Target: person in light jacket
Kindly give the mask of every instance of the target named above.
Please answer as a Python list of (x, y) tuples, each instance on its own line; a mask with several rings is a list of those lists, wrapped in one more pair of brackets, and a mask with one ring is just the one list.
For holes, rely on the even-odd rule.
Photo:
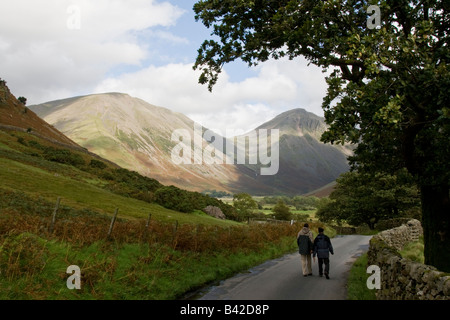
[[(318, 229), (319, 233), (314, 241), (314, 251), (313, 256), (315, 260), (316, 255), (318, 256), (319, 272), (319, 276), (323, 276), (324, 273), (327, 279), (329, 279), (329, 272), (330, 268), (329, 253), (334, 254), (334, 251), (329, 237), (324, 234), (324, 229), (320, 227)], [(325, 266), (325, 270), (323, 270), (323, 263)]]
[(303, 228), (299, 232), (297, 236), (297, 242), (299, 249), (299, 253), (301, 256), (301, 260), (302, 270), (303, 276), (307, 277), (308, 275), (312, 275), (311, 256), (313, 249), (313, 237), (312, 233), (309, 228), (309, 224), (305, 223)]

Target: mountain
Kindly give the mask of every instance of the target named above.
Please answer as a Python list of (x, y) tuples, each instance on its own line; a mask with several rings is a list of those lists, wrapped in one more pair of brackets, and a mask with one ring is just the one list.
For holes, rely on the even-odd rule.
[[(201, 156), (201, 150), (207, 151), (210, 144), (202, 138), (200, 147), (195, 148), (196, 136), (202, 136), (207, 129), (202, 127), (200, 132), (195, 130), (195, 123), (185, 115), (152, 105), (142, 100), (120, 93), (107, 93), (72, 98), (50, 102), (30, 107), (35, 112), (77, 143), (91, 151), (124, 167), (155, 179), (166, 185), (175, 185), (192, 191), (219, 190), (233, 193), (246, 192), (257, 195), (284, 194), (301, 194), (313, 191), (333, 181), (342, 173), (348, 170), (346, 156), (352, 152), (346, 148), (323, 144), (319, 139), (326, 128), (323, 118), (317, 116), (302, 109), (296, 109), (283, 113), (252, 131), (258, 135), (266, 132), (270, 134), (275, 129), (279, 129), (279, 167), (275, 175), (261, 175), (262, 165), (239, 162), (236, 157), (240, 150), (236, 143), (241, 136), (227, 141), (234, 141), (236, 146), (233, 165), (227, 164), (204, 164), (215, 157), (224, 157), (225, 150), (216, 150), (215, 154), (205, 152), (202, 164), (194, 164), (196, 157)], [(191, 162), (187, 164), (174, 164), (172, 150), (185, 147), (184, 151), (192, 152)], [(174, 132), (185, 133), (191, 140), (186, 141), (192, 148), (171, 139)], [(251, 156), (260, 151), (261, 144), (257, 144), (256, 150), (246, 150), (246, 154)], [(226, 139), (217, 136), (215, 141), (222, 141), (226, 146)]]
[(76, 142), (96, 154), (112, 161), (123, 167), (153, 178), (166, 185), (174, 185), (187, 188), (193, 191), (201, 191), (209, 189), (227, 190), (227, 184), (237, 178), (239, 171), (234, 166), (209, 166), (177, 165), (172, 162), (171, 150), (178, 144), (172, 140), (172, 133), (178, 130), (186, 130), (193, 138), (194, 132), (194, 121), (179, 113), (149, 104), (142, 100), (119, 93), (106, 93), (72, 98), (50, 102), (41, 105), (29, 106), (40, 116), (70, 137)]
[[(349, 169), (347, 158), (352, 152), (348, 146), (335, 146), (322, 143), (319, 138), (327, 128), (323, 118), (300, 108), (285, 112), (255, 129), (258, 133), (263, 129), (268, 130), (279, 129), (279, 169), (276, 175), (259, 175), (255, 177), (259, 184), (272, 187), (272, 194), (282, 193), (294, 195), (309, 193), (335, 181), (338, 176)], [(259, 165), (247, 165), (253, 172), (258, 172)]]

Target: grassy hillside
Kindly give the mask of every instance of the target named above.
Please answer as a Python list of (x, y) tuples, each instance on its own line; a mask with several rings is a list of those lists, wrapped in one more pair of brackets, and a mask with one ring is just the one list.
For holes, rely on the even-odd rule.
[[(197, 210), (185, 213), (171, 210), (153, 202), (151, 195), (153, 188), (166, 190), (156, 181), (136, 175), (81, 152), (56, 148), (52, 143), (23, 132), (0, 131), (0, 300), (19, 299), (150, 299), (163, 300), (180, 298), (186, 293), (210, 282), (225, 278), (264, 261), (278, 256), (295, 248), (294, 236), (299, 227), (288, 225), (246, 226), (233, 221), (215, 219)], [(66, 270), (71, 264), (81, 267), (81, 290), (69, 290), (66, 283), (69, 276)], [(53, 208), (58, 197), (62, 198), (54, 230), (50, 232)], [(109, 238), (107, 234), (114, 209), (119, 207), (119, 217)], [(194, 204), (203, 198), (193, 197), (188, 199)], [(148, 227), (145, 222), (150, 213), (152, 218)], [(177, 189), (167, 189), (172, 192)]]
[[(84, 208), (108, 215), (112, 215), (115, 209), (119, 207), (119, 216), (129, 218), (146, 219), (150, 213), (153, 219), (161, 221), (177, 221), (181, 224), (185, 223), (202, 224), (228, 225), (233, 222), (215, 219), (204, 214), (187, 214), (168, 209), (154, 203), (150, 203), (117, 193), (125, 193), (121, 191), (113, 192), (105, 188), (112, 185), (110, 180), (101, 177), (109, 170), (115, 170), (111, 164), (102, 170), (86, 166), (83, 170), (72, 165), (46, 160), (44, 148), (53, 148), (51, 143), (26, 133), (0, 131), (0, 188), (10, 190), (20, 191), (28, 195), (31, 199), (41, 197), (54, 203), (58, 197), (62, 197), (62, 204), (78, 209)], [(71, 151), (73, 161), (82, 160), (87, 164), (94, 160), (90, 155), (75, 151)], [(8, 201), (3, 197), (0, 201), (4, 204)]]
[[(215, 219), (196, 210), (190, 213), (183, 213), (168, 209), (157, 204), (135, 198), (146, 195), (133, 193), (136, 186), (130, 183), (118, 184), (118, 176), (112, 181), (108, 174), (125, 174), (113, 165), (96, 163), (89, 155), (73, 151), (67, 153), (53, 149), (51, 143), (22, 132), (0, 132), (0, 300), (70, 299), (152, 299), (157, 300), (178, 299), (188, 292), (214, 281), (222, 279), (295, 249), (295, 236), (300, 226), (287, 224), (246, 226), (233, 221)], [(71, 273), (67, 273), (67, 267), (77, 265), (81, 271), (81, 290), (69, 290), (66, 283)], [(49, 228), (56, 197), (61, 197), (62, 201), (53, 233)], [(119, 208), (120, 217), (116, 222), (111, 237), (106, 237), (114, 208)], [(142, 180), (148, 184), (162, 188), (156, 181)], [(149, 213), (153, 214), (150, 225), (146, 226), (146, 219)], [(72, 162), (76, 165), (64, 164), (54, 160)]]

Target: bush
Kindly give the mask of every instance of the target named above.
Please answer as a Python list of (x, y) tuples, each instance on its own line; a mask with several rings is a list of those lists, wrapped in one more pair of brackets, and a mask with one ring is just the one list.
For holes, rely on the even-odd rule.
[(195, 210), (199, 210), (203, 211), (207, 206), (211, 206), (218, 207), (228, 219), (234, 220), (236, 217), (234, 209), (230, 206), (215, 198), (197, 192), (193, 192), (180, 189), (174, 186), (163, 186), (155, 191), (154, 196), (154, 201), (164, 207), (170, 209), (186, 213), (192, 212)]
[(187, 192), (178, 188), (174, 186), (166, 186), (168, 187), (163, 187), (159, 189), (155, 192), (155, 201), (159, 204), (166, 208), (186, 213), (192, 212), (196, 209), (190, 200)]
[(76, 154), (73, 153), (68, 150), (62, 149), (58, 149), (51, 147), (49, 147), (45, 149), (44, 153), (44, 157), (46, 160), (61, 163), (75, 166), (79, 166), (84, 165), (86, 164), (84, 160), (80, 155)]
[(104, 162), (98, 160), (92, 159), (89, 165), (93, 168), (97, 168), (102, 170), (108, 167), (107, 166)]
[(28, 146), (29, 146), (36, 149), (41, 150), (45, 150), (46, 148), (47, 147), (43, 146), (38, 142), (34, 140), (30, 140), (29, 142), (28, 140)]
[(21, 97), (18, 98), (18, 101), (22, 103), (24, 105), (26, 105), (27, 101), (27, 99), (26, 98), (21, 96)]
[(27, 144), (27, 143), (24, 139), (23, 137), (19, 137), (17, 140), (17, 142), (21, 144), (26, 146)]

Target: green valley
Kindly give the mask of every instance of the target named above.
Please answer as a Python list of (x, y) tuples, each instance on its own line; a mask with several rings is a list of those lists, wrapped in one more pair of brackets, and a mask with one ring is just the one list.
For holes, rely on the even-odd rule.
[[(82, 152), (55, 147), (49, 142), (27, 133), (15, 131), (0, 131), (0, 288), (0, 299), (174, 299), (182, 297), (185, 293), (213, 281), (225, 278), (265, 260), (276, 257), (295, 248), (296, 225), (248, 226), (235, 221), (216, 219), (196, 209), (187, 213), (171, 210), (145, 197), (144, 188), (150, 193), (153, 188), (163, 188), (157, 181), (143, 177), (138, 188), (138, 175)], [(81, 290), (69, 290), (65, 284), (69, 276), (65, 269), (70, 265), (78, 265), (81, 270)], [(48, 230), (57, 197), (62, 198), (53, 233)], [(115, 208), (119, 208), (119, 218), (114, 226), (111, 238), (107, 238), (106, 234)], [(135, 183), (117, 183), (120, 175), (133, 177)], [(149, 227), (145, 224), (150, 213), (151, 217)], [(62, 163), (72, 160), (75, 164)]]

